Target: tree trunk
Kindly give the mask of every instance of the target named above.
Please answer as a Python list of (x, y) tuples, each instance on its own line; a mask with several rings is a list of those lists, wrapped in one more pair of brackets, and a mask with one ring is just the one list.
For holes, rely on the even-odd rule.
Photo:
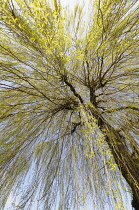
[[(105, 139), (108, 144), (111, 151), (113, 155), (115, 161), (117, 165), (123, 176), (131, 188), (132, 190), (133, 197), (132, 204), (132, 208), (133, 206), (135, 210), (139, 210), (139, 155), (136, 149), (134, 151), (132, 154), (129, 152), (125, 142), (126, 140), (124, 136), (120, 134), (120, 132), (113, 128), (103, 117), (99, 115), (91, 109), (92, 115), (96, 117), (98, 120), (98, 124), (102, 132), (105, 136)], [(133, 156), (134, 153), (137, 154)]]

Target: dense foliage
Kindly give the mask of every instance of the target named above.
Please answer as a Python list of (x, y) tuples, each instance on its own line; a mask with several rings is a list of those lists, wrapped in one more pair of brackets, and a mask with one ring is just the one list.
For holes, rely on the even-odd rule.
[(132, 194), (132, 205), (136, 210), (139, 203), (139, 149), (138, 145), (139, 125), (139, 34), (138, 1), (122, 0), (96, 0), (90, 3), (89, 8), (76, 5), (73, 11), (62, 7), (59, 1), (33, 0), (0, 0), (1, 7), (0, 12), (1, 16), (0, 31), (1, 42), (0, 47), (0, 67), (1, 75), (0, 90), (1, 94), (0, 105), (0, 115), (2, 137), (0, 141), (1, 151), (0, 157), (1, 179), (1, 197), (2, 203), (1, 208), (3, 209), (10, 194), (18, 199), (18, 205), (15, 201), (16, 208), (22, 209), (79, 209), (83, 206), (91, 205), (90, 209), (127, 209), (124, 194), (128, 191)]

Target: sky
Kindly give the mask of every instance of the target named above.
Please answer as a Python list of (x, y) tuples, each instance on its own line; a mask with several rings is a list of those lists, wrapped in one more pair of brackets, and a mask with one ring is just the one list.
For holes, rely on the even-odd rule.
[(61, 4), (65, 7), (65, 6), (69, 6), (69, 7), (73, 8), (75, 4), (79, 2), (82, 3), (88, 4), (89, 2), (89, 0), (60, 0)]

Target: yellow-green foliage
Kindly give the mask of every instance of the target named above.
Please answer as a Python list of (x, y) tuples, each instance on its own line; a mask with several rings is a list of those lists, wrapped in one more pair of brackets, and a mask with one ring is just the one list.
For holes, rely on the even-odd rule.
[[(88, 209), (88, 202), (92, 204), (91, 208), (104, 209), (109, 207), (118, 210), (126, 209), (123, 196), (127, 188), (122, 177), (123, 173), (122, 169), (125, 162), (125, 168), (129, 175), (130, 180), (134, 180), (137, 189), (139, 186), (134, 169), (138, 170), (138, 145), (136, 140), (139, 133), (139, 120), (138, 116), (139, 106), (139, 68), (139, 49), (139, 30), (138, 5), (135, 1), (125, 0), (91, 0), (87, 11), (79, 2), (73, 10), (62, 7), (59, 0), (0, 0), (0, 73), (0, 91), (1, 95), (0, 104), (1, 135), (0, 146), (1, 192), (2, 204), (0, 208), (4, 209), (5, 204), (11, 192), (19, 197), (20, 203), (15, 203), (19, 208), (28, 209), (33, 209), (33, 199), (44, 209), (78, 209), (82, 206)], [(119, 152), (119, 148), (125, 149)], [(129, 186), (133, 183), (129, 181)]]

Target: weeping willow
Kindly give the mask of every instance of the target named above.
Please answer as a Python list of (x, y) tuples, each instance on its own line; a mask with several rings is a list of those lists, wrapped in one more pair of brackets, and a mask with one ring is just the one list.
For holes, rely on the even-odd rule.
[(1, 97), (0, 102), (1, 138), (0, 142), (1, 208), (3, 210), (11, 194), (16, 199), (14, 205), (15, 209), (44, 209), (51, 210), (56, 209), (61, 210), (70, 209), (92, 209), (107, 210), (117, 209), (121, 210), (128, 209), (126, 200), (132, 201), (131, 205), (137, 210), (139, 205), (139, 149), (138, 145), (139, 125), (139, 34), (138, 2), (127, 0), (91, 0), (88, 8), (77, 3), (72, 11), (62, 5), (59, 1), (33, 0), (0, 0), (0, 22), (0, 35), (1, 39), (0, 48), (0, 89)]

